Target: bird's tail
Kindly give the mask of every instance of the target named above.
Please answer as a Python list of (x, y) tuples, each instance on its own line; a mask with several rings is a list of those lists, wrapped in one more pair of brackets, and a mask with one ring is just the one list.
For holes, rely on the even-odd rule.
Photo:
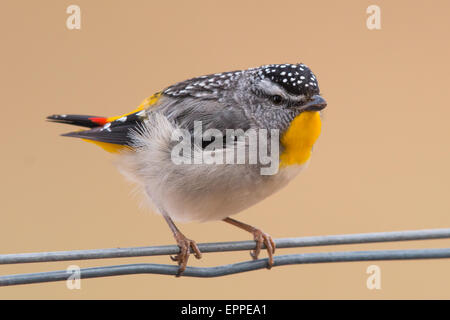
[(64, 115), (52, 115), (47, 117), (47, 121), (66, 124), (89, 128), (86, 130), (80, 130), (62, 134), (64, 136), (80, 138), (85, 141), (92, 143), (111, 153), (118, 153), (125, 149), (129, 148), (128, 143), (129, 145), (130, 140), (128, 136), (129, 130), (137, 124), (134, 122), (124, 126), (122, 122), (112, 128), (112, 118), (84, 115), (62, 114)]
[(144, 100), (138, 108), (130, 112), (123, 115), (112, 117), (104, 117), (84, 115), (65, 114), (61, 115), (52, 115), (46, 118), (48, 121), (85, 127), (90, 129), (76, 131), (63, 134), (63, 136), (76, 137), (95, 144), (110, 152), (118, 152), (124, 149), (129, 149), (132, 145), (131, 133), (139, 129), (143, 121), (146, 117), (146, 109), (155, 104), (161, 95), (159, 92)]
[(108, 118), (95, 116), (83, 115), (66, 114), (62, 115), (52, 115), (47, 117), (47, 120), (58, 123), (70, 124), (72, 125), (90, 128), (93, 128), (105, 125), (108, 121)]

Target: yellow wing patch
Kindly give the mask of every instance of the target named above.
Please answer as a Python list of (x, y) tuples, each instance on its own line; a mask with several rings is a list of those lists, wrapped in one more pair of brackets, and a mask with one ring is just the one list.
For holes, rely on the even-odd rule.
[(321, 124), (320, 113), (315, 111), (307, 111), (300, 114), (292, 121), (289, 127), (281, 138), (281, 142), (284, 148), (283, 152), (280, 156), (280, 167), (283, 167), (295, 164), (303, 164), (308, 161), (311, 155), (312, 148), (319, 136), (321, 131)]
[(161, 92), (159, 92), (143, 100), (141, 104), (140, 104), (138, 108), (130, 112), (119, 116), (111, 117), (107, 118), (107, 122), (112, 122), (116, 120), (134, 113), (136, 113), (145, 109), (146, 109), (156, 103), (159, 99), (161, 95)]
[[(135, 113), (136, 113), (148, 108), (156, 103), (161, 96), (161, 92), (159, 92), (142, 101), (138, 108), (130, 112), (123, 115), (112, 117), (107, 118), (108, 123), (129, 115)], [(86, 139), (81, 140), (92, 143), (100, 147), (106, 151), (112, 153), (119, 153), (125, 150), (131, 150), (131, 148), (127, 146), (123, 145), (116, 144), (97, 141)]]

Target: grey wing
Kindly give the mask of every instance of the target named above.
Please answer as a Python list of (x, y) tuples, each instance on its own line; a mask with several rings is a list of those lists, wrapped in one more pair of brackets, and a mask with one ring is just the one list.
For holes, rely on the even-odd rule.
[(179, 127), (193, 132), (194, 124), (195, 121), (200, 121), (202, 125), (203, 130), (212, 129), (217, 129), (224, 133), (226, 129), (243, 129), (244, 131), (250, 128), (250, 124), (242, 109), (222, 102), (210, 99), (203, 99), (187, 97), (179, 99), (164, 97), (164, 101), (156, 106), (153, 110), (161, 113), (168, 118), (168, 120), (176, 123)]

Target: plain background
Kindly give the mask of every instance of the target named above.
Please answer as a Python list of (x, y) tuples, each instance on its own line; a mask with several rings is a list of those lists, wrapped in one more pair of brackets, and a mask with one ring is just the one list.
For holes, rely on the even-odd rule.
[[(46, 116), (55, 113), (73, 113), (112, 116), (130, 111), (149, 95), (175, 82), (199, 75), (252, 67), (272, 63), (306, 63), (317, 76), (322, 92), (328, 103), (321, 136), (316, 146), (310, 167), (282, 191), (235, 217), (260, 227), (275, 238), (449, 227), (450, 135), (449, 119), (450, 41), (450, 2), (446, 1), (193, 1), (6, 1), (0, 4), (0, 68), (1, 105), (0, 134), (2, 145), (0, 175), (0, 253), (13, 253), (174, 244), (172, 236), (163, 218), (139, 207), (140, 197), (132, 194), (133, 187), (115, 170), (112, 156), (90, 144), (58, 135), (73, 128), (44, 122)], [(0, 298), (145, 298), (156, 299), (205, 298), (211, 299), (390, 298), (450, 298), (450, 260), (430, 260), (424, 261), (325, 264), (288, 266), (213, 279), (175, 278), (170, 276), (142, 275), (83, 280), (81, 290), (68, 290), (64, 282), (0, 288)], [(186, 235), (200, 242), (248, 240), (250, 235), (221, 221), (203, 224), (179, 224)], [(0, 274), (63, 270), (71, 263), (82, 267), (142, 262), (173, 263), (166, 257), (141, 258), (0, 266)], [(278, 254), (316, 251), (449, 247), (449, 240), (279, 250)], [(190, 259), (191, 266), (213, 266), (250, 259), (247, 252), (206, 254), (202, 260)], [(366, 28), (366, 8), (373, 3), (381, 7), (382, 30), (371, 31)], [(380, 265), (382, 290), (366, 289), (366, 268), (372, 264)], [(66, 9), (71, 3), (81, 6), (81, 30), (68, 30)]]

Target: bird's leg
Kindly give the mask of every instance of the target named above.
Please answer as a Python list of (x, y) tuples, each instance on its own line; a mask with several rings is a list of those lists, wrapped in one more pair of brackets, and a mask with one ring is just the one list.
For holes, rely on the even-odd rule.
[(258, 259), (262, 246), (262, 244), (265, 244), (268, 254), (269, 258), (269, 262), (267, 268), (270, 269), (273, 265), (273, 255), (275, 252), (276, 245), (271, 236), (259, 229), (252, 226), (228, 217), (228, 218), (223, 219), (223, 221), (231, 224), (251, 233), (252, 233), (256, 242), (256, 246), (255, 250), (250, 253), (254, 260)]
[(163, 215), (165, 219), (173, 233), (175, 239), (177, 243), (180, 248), (180, 252), (175, 256), (171, 256), (171, 259), (178, 262), (179, 268), (178, 272), (176, 276), (178, 277), (185, 271), (189, 257), (191, 248), (193, 250), (194, 256), (198, 259), (200, 259), (202, 255), (195, 241), (188, 239), (176, 226), (172, 220), (167, 213), (163, 212)]

